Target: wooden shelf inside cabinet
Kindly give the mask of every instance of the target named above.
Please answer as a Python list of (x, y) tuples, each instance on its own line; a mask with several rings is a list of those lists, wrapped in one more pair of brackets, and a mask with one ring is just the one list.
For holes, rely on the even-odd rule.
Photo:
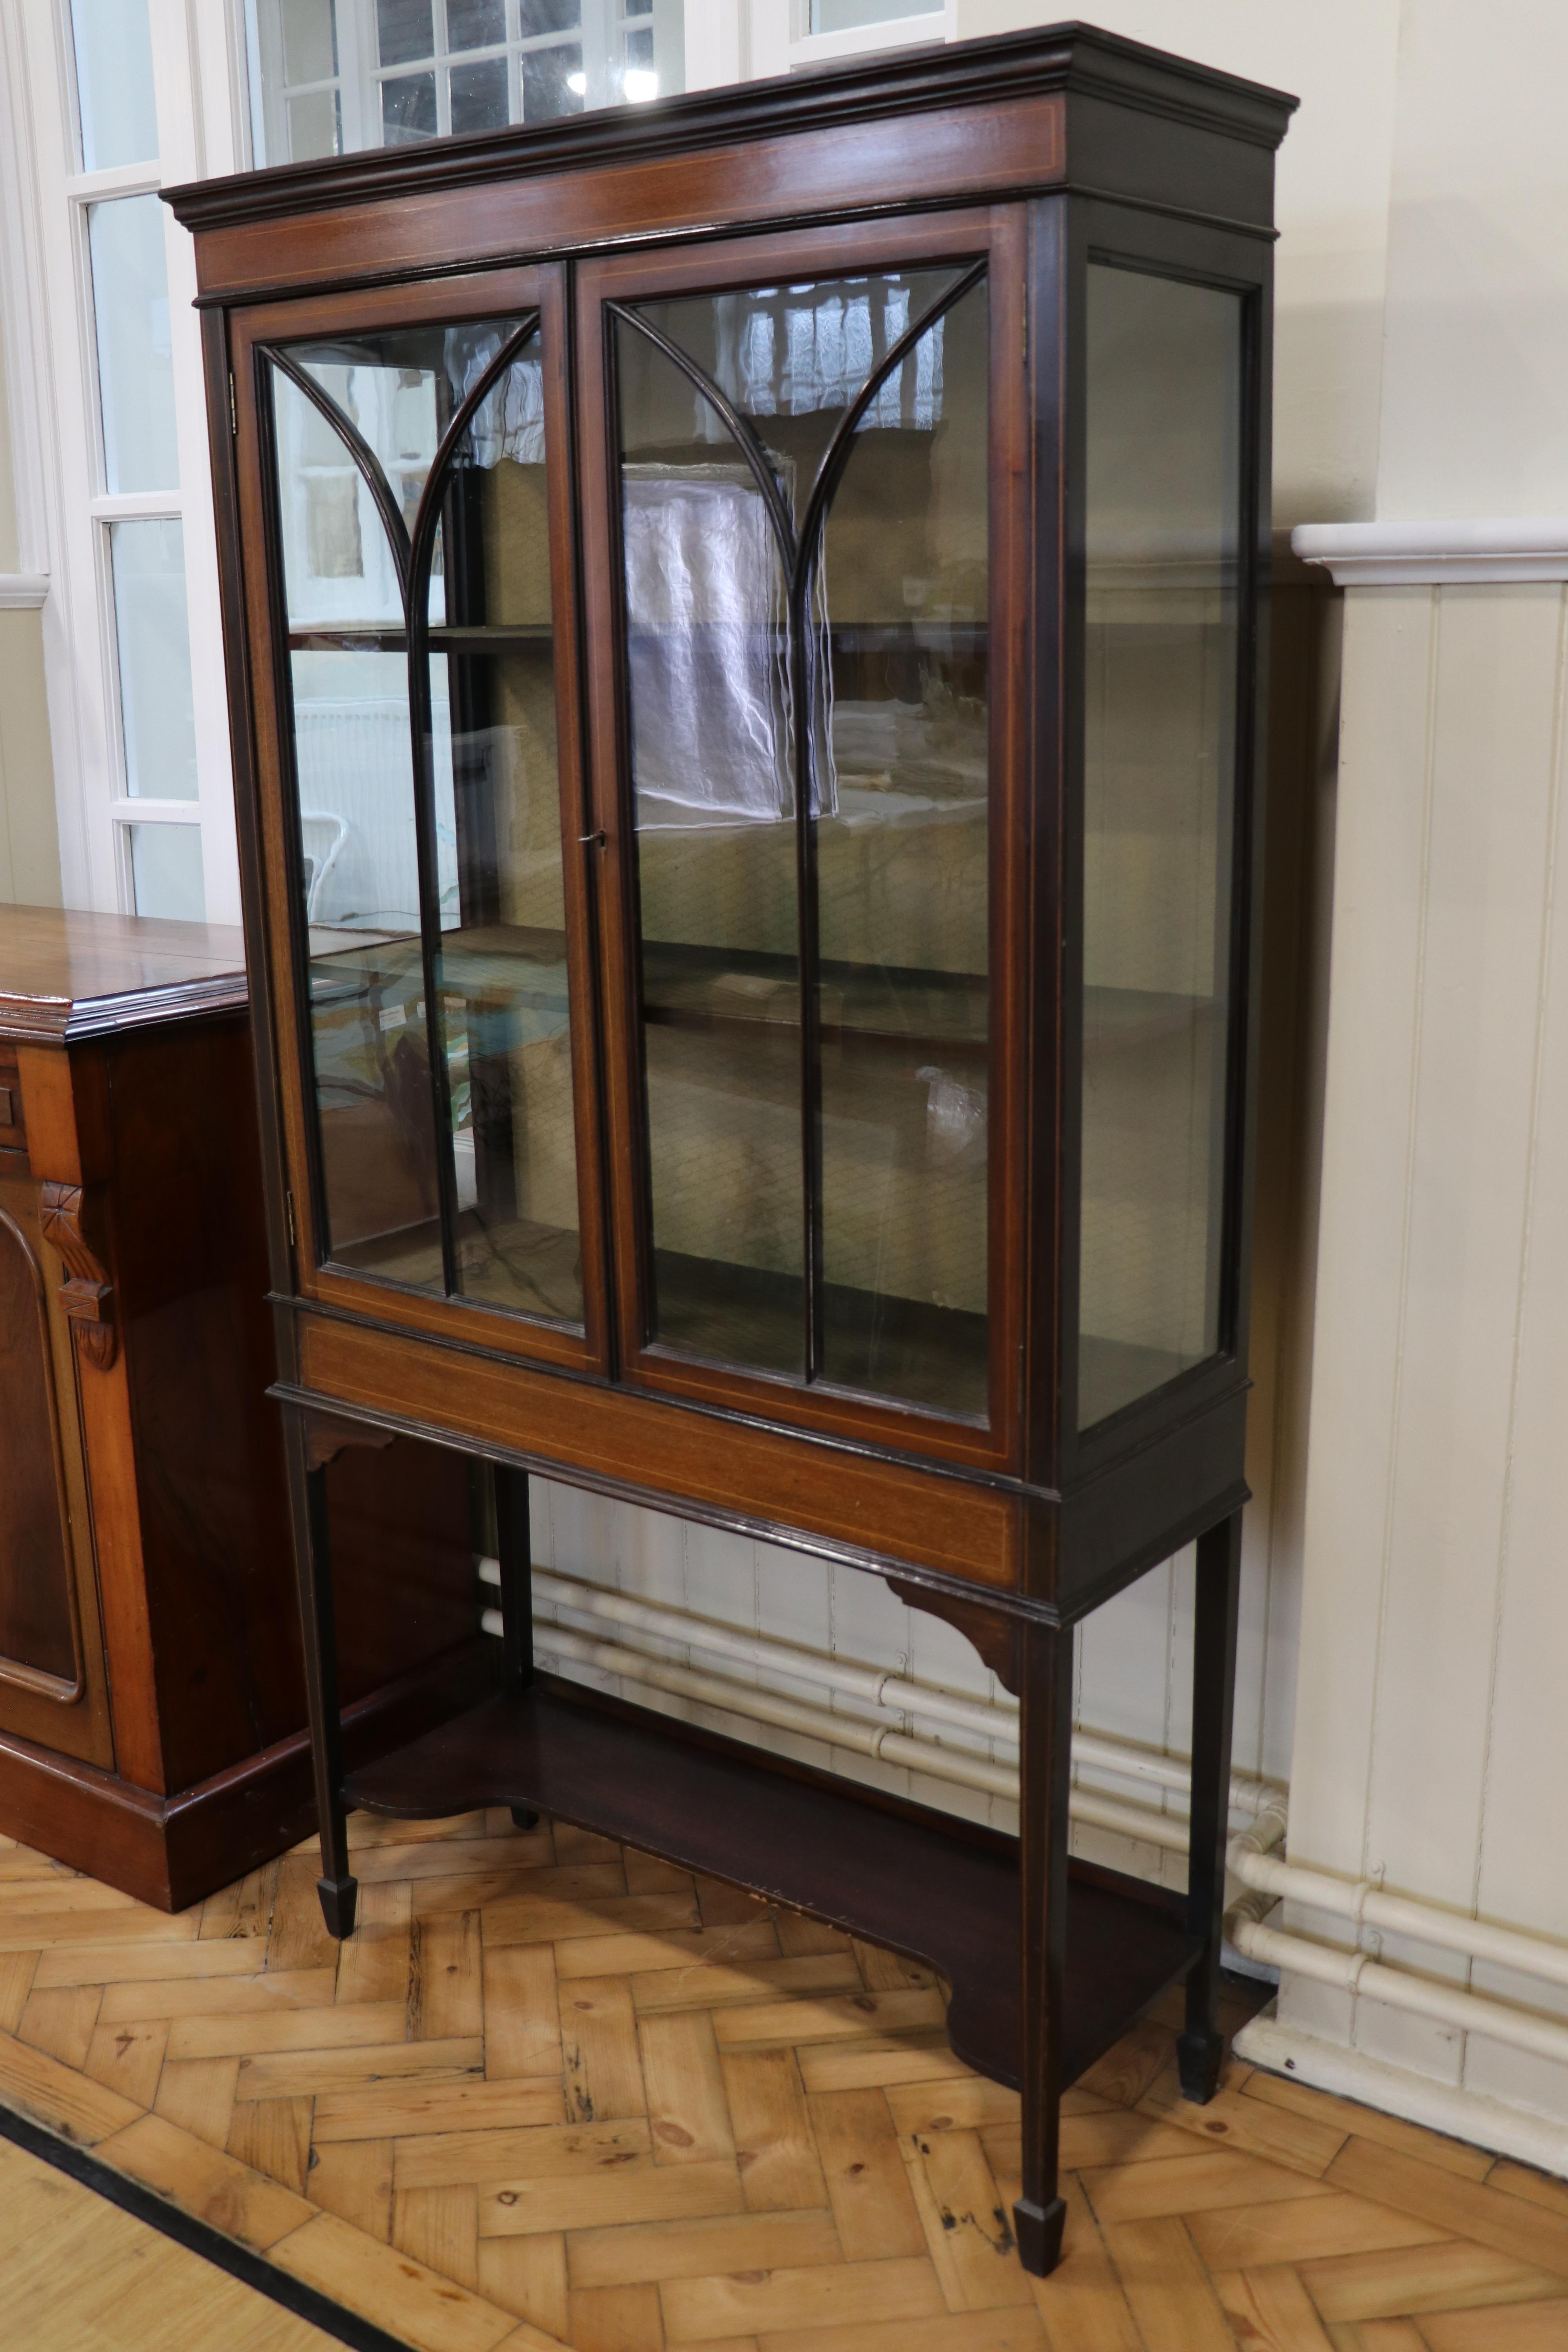
[[(1019, 1868), (1016, 1845), (931, 1810), (889, 1806), (849, 1783), (809, 1771), (785, 1773), (734, 1741), (693, 1741), (648, 1711), (611, 1705), (551, 1677), (500, 1693), (408, 1746), (349, 1776), (347, 1801), (399, 1818), (433, 1818), (496, 1804), (535, 1809), (752, 1892), (932, 1966), (952, 1987), (948, 2030), (956, 2054), (991, 2078), (1018, 2087), (1022, 2042), (1018, 1967)], [(1074, 1872), (1068, 1910), (1064, 2082), (1073, 2081), (1197, 1960), (1202, 1942), (1185, 1932), (1182, 1900), (1132, 1878), (1080, 1865)]]

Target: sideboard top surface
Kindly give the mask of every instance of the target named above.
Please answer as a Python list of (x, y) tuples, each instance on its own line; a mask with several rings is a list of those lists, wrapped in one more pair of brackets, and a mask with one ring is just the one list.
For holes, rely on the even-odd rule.
[(68, 1043), (151, 1023), (245, 1007), (247, 999), (243, 933), (236, 927), (46, 908), (0, 905), (0, 1039)]

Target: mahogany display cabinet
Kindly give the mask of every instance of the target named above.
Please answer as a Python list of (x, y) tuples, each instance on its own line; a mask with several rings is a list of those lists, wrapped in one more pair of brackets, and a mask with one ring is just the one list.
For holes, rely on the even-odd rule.
[[(1024, 2094), (1023, 2259), (1039, 2272), (1056, 2259), (1058, 2091), (1172, 1984), (1186, 1980), (1185, 2089), (1212, 2092), (1244, 1440), (1268, 427), (1272, 168), (1289, 99), (1069, 26), (461, 141), (332, 160), (179, 190), (205, 313), (248, 920), (274, 1203), (273, 1279), (311, 1673), (328, 1920), (353, 1930), (344, 1806), (432, 1817), (488, 1802), (548, 1810), (921, 1956), (950, 1980), (953, 2047)], [(535, 1470), (861, 1568), (963, 1629), (1022, 1702), (1022, 1836), (1015, 1843), (601, 1699), (531, 1669), (526, 1476)], [(494, 1465), (506, 1670), (478, 1708), (378, 1764), (344, 1775), (319, 1461), (358, 1433), (436, 1439)], [(1191, 1899), (1067, 1862), (1073, 1623), (1193, 1538), (1199, 1556)]]
[[(243, 940), (237, 928), (0, 905), (0, 1831), (147, 1902), (178, 1911), (269, 1860), (314, 1827), (314, 1797), (280, 1417), (266, 1393), (276, 1370), (265, 1294), (267, 1258)], [(487, 1680), (464, 1464), (449, 1454), (405, 1439), (334, 1463), (324, 1498), (337, 1555), (347, 1738), (358, 1761), (401, 1744), (482, 1696)]]

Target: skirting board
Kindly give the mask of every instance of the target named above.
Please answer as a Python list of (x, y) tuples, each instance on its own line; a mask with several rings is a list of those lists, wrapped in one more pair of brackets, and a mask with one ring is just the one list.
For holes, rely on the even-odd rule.
[[(309, 1735), (302, 1730), (197, 1785), (165, 1798), (6, 1734), (0, 1734), (0, 1832), (161, 1910), (179, 1911), (310, 1836), (316, 1822)], [(466, 1708), (484, 1694), (494, 1675), (489, 1646), (478, 1638), (368, 1695), (344, 1710), (344, 1751), (350, 1764), (369, 1760)]]
[(1234, 2039), (1234, 2053), (1248, 2064), (1356, 2102), (1568, 2179), (1568, 2127), (1479, 2094), (1465, 2091), (1279, 2023), (1267, 2011), (1251, 2020)]

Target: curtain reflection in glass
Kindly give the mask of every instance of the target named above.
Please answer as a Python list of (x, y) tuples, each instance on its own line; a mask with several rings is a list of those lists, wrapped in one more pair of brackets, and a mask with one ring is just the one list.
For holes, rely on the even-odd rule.
[(1101, 265), (1089, 269), (1083, 1134), (1079, 1418), (1087, 1426), (1146, 1394), (1218, 1349), (1237, 703), (1241, 308), (1234, 294)]
[[(919, 331), (922, 317), (966, 281), (950, 268), (641, 304), (616, 321), (632, 768), (638, 845), (655, 1338), (704, 1355), (792, 1376), (813, 1378), (967, 1415), (985, 1413), (986, 322), (983, 281)], [(805, 845), (820, 961), (801, 984), (797, 805), (804, 769), (816, 830)], [(807, 1313), (808, 1212), (820, 1264)]]
[(668, 1344), (784, 1375), (802, 1370), (803, 1293), (797, 924), (782, 573), (764, 498), (738, 447), (670, 360), (623, 320), (616, 329), (623, 457), (622, 498), (632, 770), (637, 834), (644, 1064), (652, 1230), (651, 1337)]

